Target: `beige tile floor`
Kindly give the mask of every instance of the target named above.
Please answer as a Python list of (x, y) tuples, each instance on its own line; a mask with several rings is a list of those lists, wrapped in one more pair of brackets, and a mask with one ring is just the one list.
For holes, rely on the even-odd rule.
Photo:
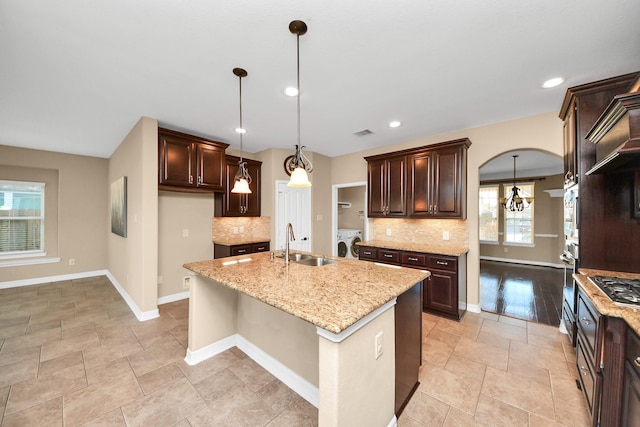
[[(183, 361), (187, 342), (188, 303), (183, 301), (160, 306), (160, 318), (140, 323), (105, 277), (18, 288), (0, 290), (0, 422), (1, 426), (240, 426), (317, 426), (317, 410), (235, 348), (194, 366), (189, 366)], [(420, 375), (421, 385), (398, 421), (399, 426), (524, 426), (587, 425), (587, 412), (581, 395), (575, 386), (574, 353), (566, 338), (551, 327), (485, 314), (469, 314), (460, 323), (425, 314), (423, 318), (423, 364)]]

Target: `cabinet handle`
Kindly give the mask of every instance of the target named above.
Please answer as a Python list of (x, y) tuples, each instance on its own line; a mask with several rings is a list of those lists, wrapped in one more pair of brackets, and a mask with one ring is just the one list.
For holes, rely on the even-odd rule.
[(635, 366), (640, 367), (640, 356), (639, 356), (635, 358), (634, 362)]
[(385, 258), (391, 258), (394, 256), (391, 254), (383, 254)]
[(587, 376), (588, 374), (588, 370), (585, 366), (581, 366), (580, 369), (582, 373), (583, 376)]
[(366, 255), (372, 255), (372, 252), (370, 251), (363, 251), (363, 254)]
[(241, 249), (236, 252), (239, 254), (241, 254), (246, 252), (248, 250), (244, 249)]
[(193, 177), (191, 174), (189, 177), (189, 184), (193, 184)]
[(198, 184), (202, 184), (202, 178), (199, 174), (198, 176), (198, 177), (197, 181), (198, 179)]
[(410, 261), (417, 262), (418, 260), (418, 258), (410, 257), (407, 259)]
[(591, 320), (590, 322), (586, 317), (582, 317), (584, 318), (581, 318), (581, 322), (585, 324), (585, 325), (589, 325), (591, 324)]
[(434, 215), (437, 211), (437, 205), (434, 205), (433, 210)]
[(441, 265), (447, 266), (448, 264), (448, 262), (440, 261), (436, 261), (436, 264)]

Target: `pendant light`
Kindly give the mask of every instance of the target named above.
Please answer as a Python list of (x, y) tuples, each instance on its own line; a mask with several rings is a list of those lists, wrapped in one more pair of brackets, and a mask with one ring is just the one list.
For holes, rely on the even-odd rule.
[(246, 168), (246, 163), (243, 158), (243, 135), (245, 131), (242, 124), (242, 78), (248, 75), (245, 69), (239, 68), (234, 68), (233, 73), (239, 78), (239, 117), (240, 119), (239, 128), (235, 130), (240, 134), (240, 143), (241, 153), (237, 171), (234, 180), (234, 185), (231, 191), (232, 193), (245, 194), (250, 194), (252, 192), (249, 186), (252, 180)]
[(516, 185), (516, 160), (519, 155), (513, 155), (514, 169), (514, 183), (509, 195), (506, 199), (504, 198), (501, 199), (501, 203), (506, 210), (511, 212), (522, 211), (530, 206), (533, 201), (533, 197), (526, 197), (520, 196), (520, 189)]
[(291, 187), (309, 187), (311, 184), (308, 178), (308, 173), (312, 172), (313, 167), (310, 161), (302, 154), (303, 147), (300, 142), (300, 65), (299, 38), (307, 32), (307, 26), (303, 21), (297, 20), (293, 20), (289, 25), (290, 32), (296, 35), (297, 39), (297, 127), (297, 142), (295, 155), (285, 160), (285, 170), (291, 170), (291, 178), (287, 185)]

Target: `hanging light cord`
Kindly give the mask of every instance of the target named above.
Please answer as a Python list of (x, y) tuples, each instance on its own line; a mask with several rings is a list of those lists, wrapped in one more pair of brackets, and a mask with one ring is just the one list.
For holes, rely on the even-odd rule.
[(296, 161), (296, 165), (305, 168), (301, 158), (301, 154), (302, 148), (300, 144), (300, 136), (301, 132), (300, 119), (300, 54), (299, 43), (300, 35), (301, 34), (297, 33), (297, 144)]
[(244, 161), (243, 160), (243, 134), (244, 132), (242, 116), (242, 78), (243, 77), (239, 76), (239, 113), (240, 139), (241, 151), (240, 162)]

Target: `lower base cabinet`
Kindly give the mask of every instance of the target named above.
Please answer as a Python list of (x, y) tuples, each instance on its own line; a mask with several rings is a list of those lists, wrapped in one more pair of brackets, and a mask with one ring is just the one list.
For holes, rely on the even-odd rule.
[(242, 255), (252, 253), (262, 252), (270, 250), (270, 242), (261, 242), (244, 244), (234, 245), (227, 245), (214, 243), (214, 259), (232, 256)]
[(459, 320), (463, 317), (467, 307), (466, 278), (466, 253), (458, 257), (436, 254), (405, 251), (361, 245), (359, 252), (359, 259), (418, 269), (427, 270), (431, 273), (430, 277), (423, 281), (423, 311)]
[(622, 395), (622, 426), (640, 427), (640, 337), (633, 332), (631, 328), (627, 328), (627, 334), (624, 367), (624, 383)]

